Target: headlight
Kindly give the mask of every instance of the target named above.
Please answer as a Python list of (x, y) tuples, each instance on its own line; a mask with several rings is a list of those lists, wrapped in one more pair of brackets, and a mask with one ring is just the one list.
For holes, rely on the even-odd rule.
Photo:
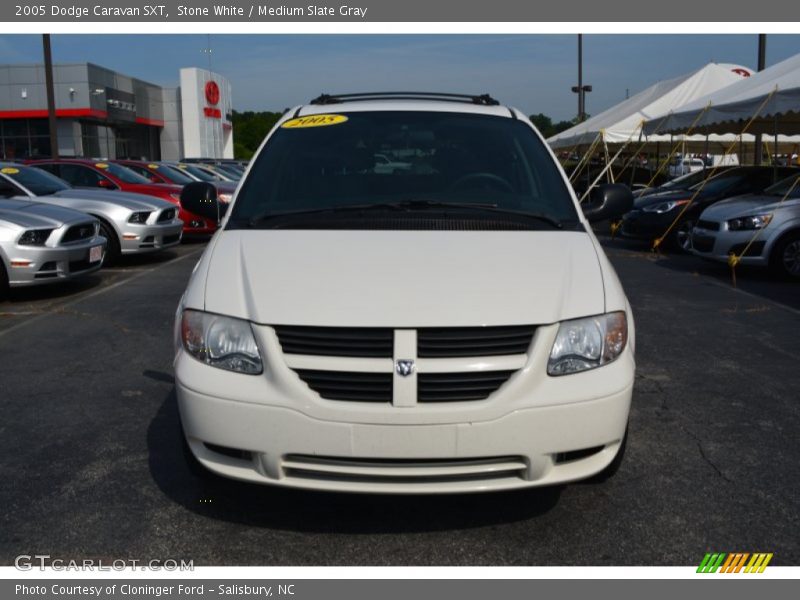
[(18, 241), (18, 245), (39, 246), (44, 246), (46, 242), (53, 230), (54, 229), (39, 229), (35, 230), (27, 230), (21, 235)]
[(613, 361), (623, 352), (627, 342), (627, 322), (625, 313), (620, 311), (597, 316), (561, 322), (549, 359), (547, 369), (548, 375), (563, 375), (595, 368)]
[(730, 220), (727, 223), (728, 229), (732, 231), (747, 230), (751, 230), (764, 229), (771, 221), (774, 215), (770, 214), (762, 214), (758, 215), (753, 215)]
[(184, 310), (181, 317), (181, 336), (184, 349), (195, 358), (203, 363), (226, 370), (255, 375), (264, 371), (259, 351), (249, 321), (193, 310)]
[(145, 224), (147, 221), (151, 213), (150, 211), (142, 211), (140, 212), (135, 212), (128, 218), (128, 223), (139, 224)]
[(689, 199), (682, 200), (677, 200), (667, 201), (648, 206), (641, 209), (646, 212), (651, 212), (660, 214), (669, 212), (678, 206), (682, 206), (689, 203)]
[(222, 193), (218, 195), (218, 197), (219, 201), (226, 204), (230, 203), (230, 202), (232, 198), (232, 194), (226, 194)]

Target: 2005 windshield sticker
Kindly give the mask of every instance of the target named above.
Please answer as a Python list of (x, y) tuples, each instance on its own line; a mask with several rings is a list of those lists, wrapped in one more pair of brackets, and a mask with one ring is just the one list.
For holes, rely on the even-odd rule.
[(329, 114), (319, 114), (296, 118), (288, 120), (281, 125), (282, 128), (291, 129), (295, 129), (316, 127), (338, 125), (347, 121), (348, 117), (343, 115)]

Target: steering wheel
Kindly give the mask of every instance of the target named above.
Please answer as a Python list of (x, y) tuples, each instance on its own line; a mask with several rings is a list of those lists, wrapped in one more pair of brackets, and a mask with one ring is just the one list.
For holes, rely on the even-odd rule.
[(489, 172), (474, 172), (460, 177), (449, 186), (448, 191), (458, 191), (464, 189), (476, 188), (478, 186), (472, 185), (466, 185), (483, 180), (491, 186), (510, 193), (514, 193), (514, 188), (507, 180), (500, 176)]

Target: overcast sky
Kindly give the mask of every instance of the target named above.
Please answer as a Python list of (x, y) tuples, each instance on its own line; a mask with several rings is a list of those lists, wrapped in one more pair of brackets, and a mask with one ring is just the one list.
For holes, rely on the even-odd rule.
[[(573, 118), (577, 111), (577, 97), (569, 91), (577, 79), (577, 35), (273, 35), (211, 35), (211, 68), (232, 81), (234, 106), (238, 110), (280, 110), (306, 101), (322, 92), (418, 90), (478, 93), (487, 92), (529, 114), (542, 112), (557, 120)], [(738, 63), (754, 69), (757, 59), (757, 35), (584, 35), (584, 82), (593, 85), (594, 91), (587, 96), (587, 113), (596, 114), (631, 95), (658, 81), (696, 70), (709, 61)], [(176, 86), (180, 67), (208, 67), (207, 35), (77, 35), (53, 35), (53, 62), (92, 62), (163, 86)], [(34, 35), (0, 35), (0, 63), (41, 62), (41, 37)], [(767, 67), (800, 52), (800, 35), (769, 35), (767, 45)]]

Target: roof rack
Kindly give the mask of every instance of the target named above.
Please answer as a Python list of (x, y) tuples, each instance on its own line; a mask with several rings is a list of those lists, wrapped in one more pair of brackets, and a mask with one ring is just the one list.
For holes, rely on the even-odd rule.
[(397, 100), (426, 100), (456, 102), (461, 102), (487, 106), (498, 106), (499, 102), (488, 94), (475, 95), (429, 92), (373, 92), (371, 93), (354, 93), (329, 95), (323, 93), (309, 102), (313, 105), (322, 105), (335, 104), (347, 101)]

